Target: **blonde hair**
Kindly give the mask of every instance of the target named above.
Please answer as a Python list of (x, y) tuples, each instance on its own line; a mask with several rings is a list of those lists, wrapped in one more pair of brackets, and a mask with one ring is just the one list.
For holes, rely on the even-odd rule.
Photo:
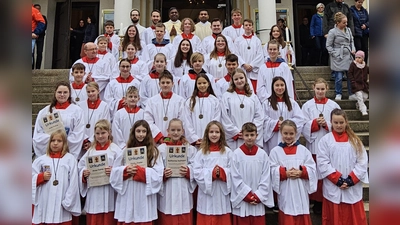
[(102, 41), (105, 41), (107, 44), (108, 42), (107, 36), (106, 38), (104, 35), (102, 35), (98, 37), (97, 42), (98, 43)]
[[(341, 116), (345, 119), (346, 125), (345, 131), (347, 134), (350, 142), (352, 146), (355, 150), (357, 154), (357, 155), (361, 155), (363, 150), (363, 144), (359, 137), (356, 135), (349, 125), (347, 115), (344, 110), (337, 108), (336, 108), (332, 110), (331, 115), (331, 120), (332, 122), (333, 115)], [(332, 131), (333, 129), (333, 124), (332, 126)]]
[(62, 153), (61, 151), (61, 156), (63, 156), (67, 153), (69, 152), (69, 148), (67, 139), (67, 135), (65, 131), (65, 130), (60, 129), (55, 131), (50, 135), (50, 136), (46, 151), (46, 155), (49, 156), (52, 151), (51, 148), (51, 144), (52, 140), (56, 135), (60, 135), (63, 142)]
[(284, 126), (289, 126), (294, 128), (296, 134), (297, 132), (297, 126), (294, 121), (290, 120), (284, 120), (281, 124), (281, 125), (279, 129), (281, 133)]
[(240, 68), (237, 68), (233, 73), (230, 81), (230, 85), (227, 91), (228, 92), (233, 93), (235, 91), (236, 85), (234, 84), (234, 80), (233, 78), (235, 74), (240, 74), (240, 73), (244, 75), (245, 79), (245, 87), (244, 85), (245, 95), (248, 97), (250, 97), (252, 93), (252, 89), (251, 91), (250, 86), (247, 79), (247, 76), (244, 70)]
[[(168, 129), (168, 134), (169, 132), (170, 127), (173, 122), (176, 122), (180, 123), (182, 130), (184, 130), (183, 123), (180, 119), (176, 118), (174, 118), (170, 120), (168, 126), (167, 131)], [(186, 139), (184, 135), (183, 134), (180, 138), (180, 140), (184, 145), (189, 144), (188, 140)]]
[(313, 84), (314, 89), (316, 85), (317, 84), (321, 83), (325, 84), (326, 89), (328, 90), (329, 88), (328, 82), (323, 78), (316, 78)]
[(242, 13), (240, 9), (236, 8), (235, 8), (231, 11), (231, 15), (232, 17), (234, 13), (238, 13), (238, 14), (242, 15)]
[(187, 19), (190, 23), (191, 25), (190, 33), (191, 31), (191, 33), (195, 31), (196, 27), (195, 29), (195, 24), (193, 20), (190, 18), (184, 18), (181, 22), (180, 30), (183, 32), (184, 30), (184, 23)]
[(334, 20), (336, 24), (341, 22), (344, 18), (347, 18), (346, 15), (341, 12), (337, 12), (334, 16)]
[[(97, 121), (94, 127), (94, 132), (98, 127), (100, 130), (104, 130), (108, 132), (109, 134), (108, 138), (110, 143), (113, 141), (113, 137), (111, 131), (111, 125), (109, 121), (105, 119), (101, 119)], [(91, 146), (94, 147), (95, 147), (98, 142), (97, 141), (94, 134), (94, 141), (93, 141)]]
[(126, 96), (128, 96), (128, 94), (139, 94), (139, 91), (137, 87), (133, 86), (129, 86), (126, 91)]
[(203, 54), (196, 52), (194, 52), (190, 58), (190, 65), (193, 66), (192, 64), (194, 61), (198, 61), (200, 58), (204, 63), (204, 58)]
[[(89, 82), (86, 87), (86, 90), (88, 90), (88, 88), (94, 88), (100, 93), (99, 86), (97, 82), (91, 81), (93, 82)], [(100, 94), (99, 94), (98, 93), (97, 98), (100, 99)]]
[(211, 143), (209, 139), (209, 134), (210, 128), (212, 125), (216, 125), (219, 128), (220, 132), (220, 138), (219, 142), (220, 152), (221, 154), (225, 152), (226, 149), (224, 148), (228, 146), (226, 142), (225, 132), (221, 123), (217, 121), (213, 120), (208, 123), (205, 129), (202, 141), (200, 145), (200, 149), (202, 149), (202, 153), (205, 155), (210, 153), (210, 149), (209, 148)]

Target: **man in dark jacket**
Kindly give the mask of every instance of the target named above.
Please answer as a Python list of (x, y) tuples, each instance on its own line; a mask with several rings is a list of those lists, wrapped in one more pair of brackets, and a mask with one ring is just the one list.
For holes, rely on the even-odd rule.
[(302, 58), (301, 61), (303, 66), (307, 66), (316, 64), (314, 63), (312, 58), (312, 54), (314, 50), (314, 44), (312, 38), (311, 40), (310, 31), (310, 26), (309, 21), (307, 17), (304, 17), (302, 23), (299, 27), (300, 35), (301, 54)]
[(347, 26), (349, 27), (353, 35), (354, 33), (354, 27), (352, 14), (348, 5), (344, 3), (344, 0), (335, 0), (332, 2), (327, 4), (324, 11), (323, 24), (323, 32), (325, 36), (326, 37), (330, 29), (334, 28), (335, 23), (334, 21), (334, 17), (337, 12), (341, 12), (345, 15), (346, 15), (348, 22)]

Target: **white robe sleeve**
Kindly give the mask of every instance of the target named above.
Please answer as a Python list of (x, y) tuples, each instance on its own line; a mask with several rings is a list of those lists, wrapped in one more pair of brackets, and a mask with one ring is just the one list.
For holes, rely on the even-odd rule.
[(229, 93), (227, 93), (223, 95), (221, 103), (221, 123), (223, 124), (226, 135), (226, 139), (230, 139), (234, 137), (236, 135), (240, 133), (241, 129), (235, 125), (231, 118), (232, 114), (232, 111), (230, 105), (232, 99), (231, 98), (231, 94)]
[(256, 92), (260, 102), (264, 102), (268, 101), (268, 98), (271, 94), (272, 77), (270, 75), (269, 70), (264, 63), (263, 65), (261, 65), (259, 70), (257, 84)]
[(324, 178), (331, 174), (335, 172), (336, 170), (332, 165), (330, 161), (330, 150), (328, 142), (329, 140), (329, 135), (333, 135), (330, 133), (328, 133), (320, 140), (318, 144), (317, 155), (317, 164), (321, 177)]
[[(255, 114), (252, 122), (256, 125), (257, 129), (257, 134), (263, 134), (263, 126), (265, 115), (264, 117), (264, 112), (262, 108), (262, 106), (257, 96), (253, 94), (252, 95), (251, 97), (254, 99), (254, 106)], [(262, 135), (258, 135), (256, 140), (257, 144), (259, 147), (263, 147), (263, 137)], [(251, 87), (251, 84), (250, 85)]]
[[(187, 99), (183, 105), (182, 106), (182, 111), (181, 109), (182, 115), (181, 113), (181, 118), (185, 131), (185, 136), (189, 142), (190, 143), (192, 143), (196, 141), (201, 138), (196, 134), (196, 131), (194, 127), (195, 123), (196, 122), (192, 121), (192, 114), (195, 112), (191, 112), (190, 109), (190, 99)], [(198, 104), (198, 102), (195, 103)]]
[(150, 126), (152, 133), (154, 139), (161, 131), (161, 130), (155, 123), (156, 120), (155, 117), (157, 113), (163, 113), (161, 112), (154, 112), (153, 109), (154, 108), (153, 103), (152, 101), (148, 101), (145, 109), (144, 116), (144, 120), (148, 122)]
[(46, 107), (39, 111), (38, 115), (35, 122), (34, 130), (32, 139), (32, 143), (36, 157), (41, 157), (39, 156), (45, 155), (48, 142), (49, 142), (50, 135), (46, 133), (45, 133), (40, 121), (42, 117), (44, 117), (48, 111), (50, 106), (46, 106)]
[[(69, 173), (69, 185), (67, 189), (65, 194), (65, 198), (61, 202), (64, 209), (68, 211), (73, 215), (78, 217), (81, 213), (81, 207), (79, 191), (78, 176), (78, 170), (77, 163), (76, 159), (71, 157), (70, 159), (69, 166), (71, 166)], [(67, 158), (67, 155), (63, 156)]]
[(274, 131), (273, 131), (275, 127), (278, 122), (278, 119), (274, 119), (269, 116), (267, 112), (271, 110), (273, 110), (268, 101), (267, 101), (262, 104), (263, 108), (263, 110), (265, 113), (265, 117), (263, 125), (263, 134), (264, 142), (266, 142), (269, 140), (270, 140), (274, 133)]
[(146, 172), (146, 193), (145, 193), (147, 196), (158, 193), (161, 189), (163, 182), (163, 176), (164, 166), (162, 161), (162, 157), (159, 155), (156, 160), (156, 162), (152, 168), (149, 167), (145, 168)]
[[(69, 146), (69, 152), (77, 159), (81, 151), (82, 145), (84, 138), (85, 130), (84, 132), (85, 127), (82, 109), (81, 109), (77, 106), (73, 105), (74, 107), (78, 108), (77, 109), (73, 116), (73, 121), (70, 121), (71, 125), (67, 138)], [(69, 106), (70, 108), (72, 105)]]
[(212, 174), (213, 168), (204, 168), (203, 162), (204, 164), (204, 162), (202, 150), (201, 149), (196, 153), (195, 160), (193, 167), (194, 173), (194, 177), (199, 187), (199, 191), (201, 191), (208, 195), (212, 196), (213, 192), (212, 185)]
[(40, 159), (36, 159), (32, 164), (32, 205), (33, 205), (37, 206), (38, 202), (37, 184), (37, 180), (38, 176), (41, 172), (41, 168), (40, 161), (41, 161)]
[(269, 158), (270, 160), (271, 177), (272, 189), (278, 194), (280, 194), (280, 183), (281, 185), (280, 176), (280, 167), (281, 165), (279, 160), (279, 156), (277, 152), (278, 151), (283, 151), (282, 147), (278, 146), (275, 146), (270, 152)]
[[(274, 205), (273, 194), (271, 180), (270, 162), (269, 158), (267, 154), (264, 154), (265, 159), (264, 160), (261, 177), (260, 181), (258, 183), (258, 187), (256, 191), (254, 192), (263, 204), (267, 206), (268, 207), (273, 207)], [(264, 151), (264, 150), (259, 148), (259, 151)]]
[[(121, 150), (123, 151), (119, 152), (113, 165), (110, 176), (110, 184), (118, 194), (123, 195), (124, 195), (126, 191), (128, 186), (126, 182), (124, 182), (123, 177), (124, 170), (126, 167), (123, 163), (124, 153), (125, 155), (125, 150)], [(131, 179), (133, 178), (129, 178), (127, 179)]]
[(82, 180), (83, 176), (83, 171), (88, 168), (86, 168), (86, 158), (88, 154), (89, 151), (93, 149), (91, 148), (89, 148), (81, 158), (78, 163), (78, 180), (80, 193), (82, 197), (86, 197), (89, 186), (88, 184), (83, 182)]
[(307, 184), (306, 188), (308, 192), (308, 194), (311, 194), (317, 191), (317, 185), (318, 181), (316, 169), (316, 165), (314, 159), (313, 161), (312, 155), (308, 149), (307, 150), (304, 146), (300, 146), (303, 147), (305, 151), (304, 152), (306, 157), (305, 157), (303, 166), (305, 166), (307, 170), (308, 175), (308, 179), (306, 183)]
[[(232, 157), (231, 175), (232, 185), (232, 189), (230, 199), (232, 203), (232, 208), (235, 208), (241, 203), (248, 193), (252, 191), (251, 187), (244, 183), (242, 176), (239, 171), (239, 165), (240, 157), (238, 157), (238, 154), (244, 154), (242, 153), (234, 153)], [(235, 151), (240, 151), (242, 150), (238, 149), (234, 151), (237, 152)]]
[(358, 179), (364, 183), (369, 183), (368, 175), (367, 171), (368, 167), (368, 156), (366, 152), (366, 150), (363, 145), (362, 149), (362, 153), (361, 154), (357, 154), (357, 158), (356, 162), (355, 167), (352, 172), (356, 175)]

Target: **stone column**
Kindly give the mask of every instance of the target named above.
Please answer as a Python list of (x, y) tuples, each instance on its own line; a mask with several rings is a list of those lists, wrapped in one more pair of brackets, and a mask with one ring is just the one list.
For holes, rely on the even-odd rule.
[(123, 23), (123, 28), (124, 28), (131, 24), (130, 17), (130, 12), (132, 9), (132, 0), (115, 0), (114, 7), (114, 23), (115, 29), (121, 29), (121, 23)]
[(266, 44), (269, 40), (269, 35), (270, 29), (275, 23), (276, 25), (276, 5), (275, 0), (258, 0), (259, 23), (260, 29), (260, 38), (262, 42)]

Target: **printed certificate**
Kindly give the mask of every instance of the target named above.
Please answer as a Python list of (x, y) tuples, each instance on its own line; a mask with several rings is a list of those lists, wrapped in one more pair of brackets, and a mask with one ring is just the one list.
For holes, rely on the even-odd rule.
[(187, 166), (187, 146), (179, 145), (175, 145), (177, 146), (167, 146), (166, 157), (166, 167), (171, 169), (172, 171), (172, 177), (184, 177), (179, 172), (181, 166)]
[(100, 154), (102, 155), (88, 156), (86, 158), (86, 168), (90, 171), (90, 175), (87, 180), (89, 187), (106, 185), (110, 183), (109, 178), (106, 174), (105, 170), (108, 166), (108, 161), (107, 154)]
[(61, 117), (61, 114), (58, 112), (52, 112), (54, 113), (49, 113), (45, 116), (40, 119), (42, 127), (43, 127), (45, 133), (49, 134), (50, 135), (55, 131), (61, 129), (61, 130), (65, 130)]
[(147, 147), (145, 146), (139, 146), (141, 147), (127, 148), (125, 150), (125, 165), (138, 165), (145, 168), (147, 167)]

